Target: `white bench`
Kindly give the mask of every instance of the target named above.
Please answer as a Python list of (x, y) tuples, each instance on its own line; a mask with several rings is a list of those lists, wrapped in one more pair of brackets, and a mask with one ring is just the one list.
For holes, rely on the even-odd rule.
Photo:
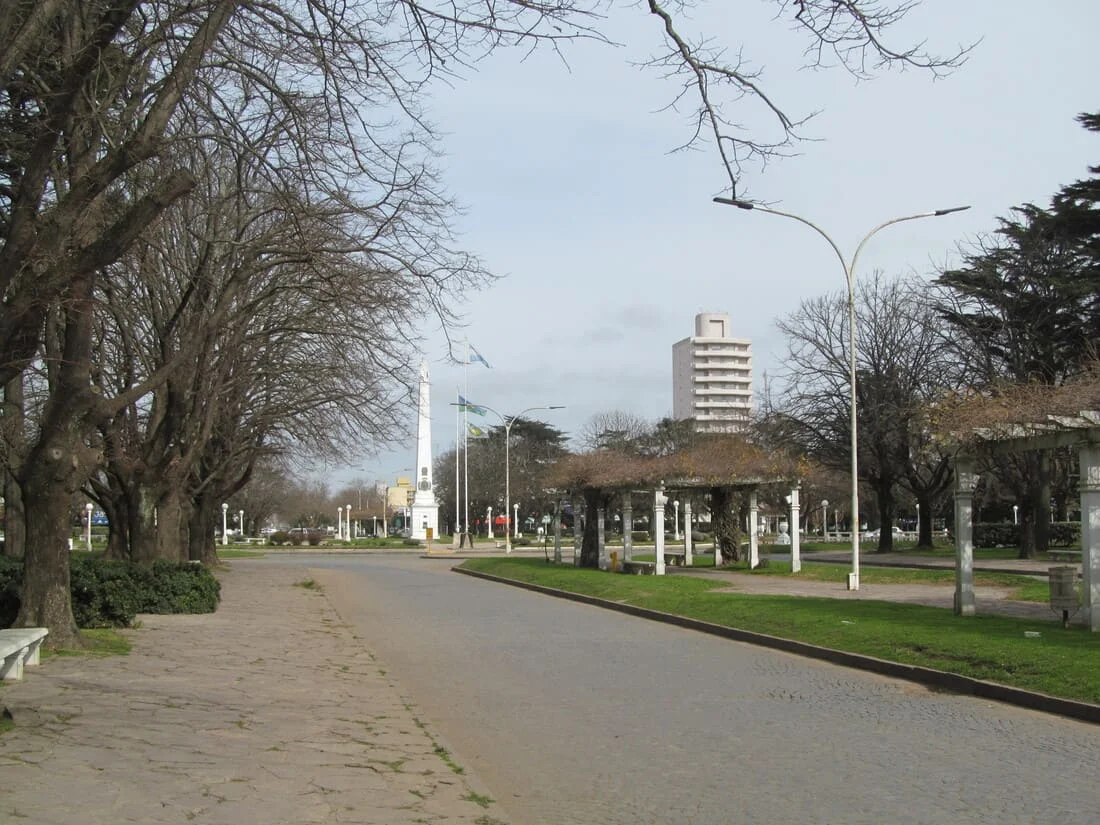
[(0, 679), (9, 680), (22, 679), (24, 666), (39, 665), (39, 649), (43, 640), (48, 634), (48, 628), (11, 628), (0, 630)]

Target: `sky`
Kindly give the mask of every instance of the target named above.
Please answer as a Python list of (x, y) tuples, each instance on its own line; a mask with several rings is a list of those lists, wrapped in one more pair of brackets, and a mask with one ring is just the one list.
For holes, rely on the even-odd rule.
[[(652, 421), (672, 413), (672, 344), (691, 335), (697, 312), (729, 312), (733, 335), (753, 342), (753, 392), (758, 400), (763, 374), (781, 371), (786, 342), (775, 325), (804, 299), (846, 289), (843, 268), (824, 240), (794, 220), (713, 204), (726, 180), (713, 145), (676, 153), (691, 133), (684, 114), (666, 110), (677, 86), (637, 64), (660, 49), (658, 20), (639, 9), (616, 12), (604, 29), (621, 47), (578, 42), (565, 48), (568, 66), (551, 53), (498, 52), (451, 86), (437, 86), (427, 109), (442, 136), (444, 180), (464, 210), (457, 224), (462, 247), (478, 255), (499, 280), (458, 307), (464, 325), (447, 331), (454, 342), (468, 339), (492, 367), (451, 362), (445, 333), (428, 322), (418, 333), (432, 377), (432, 440), (436, 454), (452, 449), (456, 438), (455, 395), (466, 386), (470, 400), (510, 415), (531, 406), (563, 405), (566, 409), (533, 414), (574, 436), (594, 414), (620, 409)], [(1092, 0), (1055, 0), (1039, 5), (1018, 0), (924, 0), (890, 36), (899, 47), (921, 41), (940, 54), (977, 42), (965, 65), (943, 79), (913, 69), (858, 81), (842, 69), (802, 70), (805, 39), (774, 18), (775, 3), (712, 1), (681, 28), (731, 46), (762, 69), (768, 94), (794, 119), (818, 112), (803, 129), (797, 156), (745, 169), (739, 194), (806, 217), (822, 227), (848, 257), (871, 227), (894, 217), (965, 204), (970, 211), (889, 227), (864, 248), (856, 274), (935, 276), (937, 269), (958, 259), (958, 247), (995, 228), (995, 219), (1024, 201), (1045, 205), (1060, 185), (1085, 177), (1088, 164), (1100, 162), (1099, 140), (1073, 120), (1082, 111), (1097, 111), (1096, 78), (1100, 77), (1100, 4)], [(412, 406), (407, 438), (322, 471), (333, 488), (356, 479), (388, 482), (413, 472), (416, 439)], [(734, 115), (766, 138), (775, 130), (756, 105), (745, 104)]]

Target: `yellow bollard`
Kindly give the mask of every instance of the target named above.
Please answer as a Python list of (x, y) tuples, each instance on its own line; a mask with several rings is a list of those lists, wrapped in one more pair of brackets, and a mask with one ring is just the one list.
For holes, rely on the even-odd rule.
[(618, 572), (619, 565), (618, 560), (618, 552), (612, 551), (610, 554), (610, 571), (614, 573), (614, 572)]

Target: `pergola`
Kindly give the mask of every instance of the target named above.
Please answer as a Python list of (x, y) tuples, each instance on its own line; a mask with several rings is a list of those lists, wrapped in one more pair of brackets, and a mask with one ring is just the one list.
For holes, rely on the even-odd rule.
[(959, 444), (955, 462), (956, 586), (954, 609), (957, 615), (970, 616), (976, 613), (973, 580), (973, 493), (978, 481), (974, 459), (981, 454), (1001, 454), (1070, 447), (1076, 450), (1080, 470), (1078, 488), (1080, 497), (1084, 624), (1092, 631), (1100, 631), (1100, 371), (1094, 371), (1080, 381), (1058, 387), (1025, 386), (994, 397), (978, 397), (966, 400), (947, 417), (952, 440)]
[[(657, 575), (665, 573), (665, 545), (664, 514), (671, 492), (720, 489), (748, 493), (750, 514), (749, 561), (754, 568), (758, 561), (758, 539), (755, 527), (758, 516), (758, 491), (761, 487), (782, 485), (792, 489), (792, 524), (796, 524), (799, 509), (797, 486), (806, 469), (801, 461), (781, 453), (767, 451), (736, 436), (709, 436), (693, 447), (662, 456), (636, 456), (612, 450), (601, 450), (569, 457), (557, 469), (554, 475), (554, 487), (568, 491), (576, 514), (582, 510), (584, 492), (595, 492), (600, 501), (620, 496), (623, 522), (624, 560), (632, 559), (633, 496), (638, 493), (651, 494), (653, 501)], [(596, 507), (596, 529), (599, 567), (606, 570), (610, 565), (610, 557), (605, 544), (605, 508)], [(581, 520), (574, 518), (574, 560), (579, 556), (582, 537)], [(689, 528), (685, 533), (685, 562), (690, 563), (692, 548)], [(684, 517), (687, 524), (691, 523), (691, 502), (686, 499)], [(798, 530), (792, 530), (793, 552), (797, 554)]]

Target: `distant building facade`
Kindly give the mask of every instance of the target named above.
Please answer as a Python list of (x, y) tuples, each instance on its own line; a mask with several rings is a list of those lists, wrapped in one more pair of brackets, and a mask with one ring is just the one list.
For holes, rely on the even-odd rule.
[(720, 433), (738, 432), (747, 426), (752, 414), (752, 359), (750, 339), (734, 338), (730, 335), (730, 319), (728, 313), (701, 313), (695, 316), (695, 335), (673, 344), (673, 418), (678, 420), (693, 419), (697, 432)]

